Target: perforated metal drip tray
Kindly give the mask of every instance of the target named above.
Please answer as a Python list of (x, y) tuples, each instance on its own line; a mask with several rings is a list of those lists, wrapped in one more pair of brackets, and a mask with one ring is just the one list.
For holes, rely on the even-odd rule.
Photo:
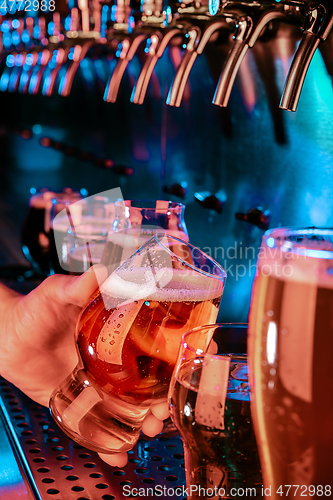
[[(156, 439), (142, 437), (129, 455), (129, 462), (123, 469), (113, 468), (102, 461), (97, 454), (77, 444), (65, 435), (53, 421), (48, 409), (35, 403), (6, 381), (0, 378), (1, 411), (17, 457), (24, 471), (34, 497), (38, 499), (73, 500), (106, 500), (131, 498), (131, 492), (136, 493), (140, 491), (140, 496), (165, 498), (170, 498), (170, 492), (175, 491), (175, 498), (182, 499), (179, 493), (185, 484), (184, 459), (182, 441), (178, 435), (164, 436), (159, 435)], [(143, 495), (144, 490), (147, 494)]]

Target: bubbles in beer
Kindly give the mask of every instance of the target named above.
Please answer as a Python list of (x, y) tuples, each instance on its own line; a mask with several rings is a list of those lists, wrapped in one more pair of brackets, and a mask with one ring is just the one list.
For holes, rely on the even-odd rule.
[[(253, 487), (257, 484), (262, 484), (259, 460), (256, 443), (250, 417), (250, 409), (249, 392), (243, 399), (242, 392), (244, 382), (232, 378), (232, 382), (224, 398), (220, 398), (221, 392), (217, 391), (218, 397), (213, 397), (210, 392), (200, 391), (201, 378), (206, 366), (195, 364), (192, 359), (180, 367), (171, 396), (171, 410), (173, 419), (183, 439), (184, 444), (185, 458), (187, 465), (187, 485), (199, 485), (204, 488), (217, 486), (223, 484), (227, 491), (232, 487)], [(194, 493), (193, 499), (200, 498)], [(212, 473), (219, 471), (218, 477)], [(232, 364), (231, 371), (236, 368)]]
[[(102, 387), (112, 384), (112, 390), (127, 400), (143, 401), (153, 397), (159, 397), (166, 392), (177, 354), (182, 334), (200, 322), (211, 323), (216, 319), (222, 289), (206, 290), (203, 285), (202, 277), (194, 273), (174, 270), (172, 280), (163, 289), (144, 289), (150, 295), (142, 298), (144, 286), (139, 283), (129, 283), (123, 278), (127, 277), (126, 271), (122, 278), (112, 276), (104, 286), (104, 293), (99, 295), (82, 315), (78, 343), (85, 368), (99, 383)], [(94, 356), (86, 356), (87, 343), (94, 346)], [(123, 371), (126, 365), (127, 376), (124, 380), (117, 375)], [(141, 278), (145, 270), (136, 269), (135, 273)], [(128, 277), (133, 279), (133, 270)], [(132, 292), (136, 295), (135, 301)]]

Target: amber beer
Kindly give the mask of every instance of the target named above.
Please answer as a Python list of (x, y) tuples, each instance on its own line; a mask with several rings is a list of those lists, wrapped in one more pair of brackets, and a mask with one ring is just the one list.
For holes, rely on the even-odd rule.
[[(74, 439), (96, 451), (120, 451), (130, 449), (138, 439), (143, 419), (147, 414), (153, 400), (166, 397), (182, 334), (195, 326), (215, 321), (223, 290), (223, 284), (217, 280), (216, 289), (210, 290), (205, 289), (205, 282), (199, 273), (188, 271), (174, 270), (174, 275), (168, 286), (138, 300), (132, 300), (131, 296), (138, 291), (134, 284), (124, 281), (116, 274), (111, 275), (83, 312), (78, 327), (78, 346), (83, 364), (76, 369), (73, 375), (84, 389), (81, 393), (77, 389), (75, 402), (71, 403), (73, 386), (73, 378), (69, 377), (60, 391), (55, 391), (50, 402), (52, 412), (61, 428)], [(101, 389), (108, 394), (108, 404), (100, 397)], [(131, 280), (135, 271), (139, 275), (135, 277), (140, 281), (140, 270), (131, 270)]]
[[(166, 288), (161, 289), (144, 299), (131, 301), (132, 287), (115, 274), (108, 279), (107, 287), (98, 292), (82, 314), (79, 326), (78, 344), (85, 370), (100, 387), (112, 387), (113, 395), (117, 395), (121, 401), (133, 404), (149, 405), (152, 399), (160, 398), (166, 396), (171, 376), (177, 356), (182, 334), (196, 325), (209, 323), (215, 320), (217, 315), (223, 289), (205, 290), (204, 283), (193, 271), (174, 271), (172, 279)], [(140, 276), (140, 269), (135, 272)], [(193, 290), (193, 282), (197, 283)]]
[[(287, 238), (289, 245), (289, 257), (284, 249), (276, 248), (272, 252), (266, 245), (266, 253), (258, 260), (258, 273), (254, 285), (250, 313), (249, 338), (248, 344), (251, 379), (253, 420), (262, 464), (265, 487), (271, 487), (271, 498), (276, 499), (287, 496), (286, 485), (293, 485), (289, 493), (294, 499), (305, 496), (324, 497), (331, 496), (333, 481), (333, 427), (332, 423), (333, 405), (332, 389), (333, 385), (332, 355), (333, 349), (333, 288), (331, 252), (326, 250), (333, 246), (318, 235), (314, 239), (306, 234), (296, 248), (292, 248), (293, 238)], [(274, 245), (274, 237), (269, 244)]]
[[(181, 240), (161, 233), (156, 235), (148, 241), (102, 283), (82, 313), (77, 328), (77, 345), (80, 358), (76, 368), (53, 394), (50, 401), (51, 412), (59, 425), (69, 436), (93, 450), (105, 453), (129, 450), (138, 439), (143, 420), (155, 400), (166, 397), (182, 334), (186, 331), (199, 325), (212, 322), (216, 319), (226, 277), (224, 270), (214, 261), (194, 247)], [(183, 245), (193, 259), (191, 265), (172, 251), (175, 246), (179, 252)], [(210, 273), (201, 269), (204, 265), (210, 269)]]

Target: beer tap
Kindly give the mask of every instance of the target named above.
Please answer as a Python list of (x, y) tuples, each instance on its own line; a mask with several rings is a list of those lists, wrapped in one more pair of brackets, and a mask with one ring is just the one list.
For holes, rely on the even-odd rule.
[(69, 12), (54, 12), (53, 15), (52, 29), (50, 33), (49, 42), (47, 47), (50, 53), (50, 57), (42, 73), (42, 77), (40, 87), (41, 93), (46, 96), (53, 95), (57, 78), (61, 68), (66, 62), (70, 48), (67, 43), (61, 18), (61, 14), (65, 15)]
[(219, 81), (212, 102), (217, 105), (223, 107), (227, 106), (232, 88), (240, 65), (248, 49), (253, 47), (253, 46), (269, 23), (276, 20), (288, 21), (295, 12), (285, 8), (285, 6), (271, 3), (272, 2), (257, 4), (235, 3), (231, 1), (226, 3), (222, 8), (220, 16), (231, 16), (234, 22), (235, 30), (233, 38), (234, 42), (224, 63)]
[(250, 209), (247, 213), (237, 212), (235, 215), (236, 220), (244, 221), (265, 231), (269, 228), (271, 218), (271, 214), (269, 210), (263, 210), (262, 207), (257, 207)]
[[(138, 78), (132, 92), (131, 101), (136, 104), (142, 104), (144, 100), (149, 82), (158, 59), (161, 58), (167, 46), (175, 36), (180, 35), (183, 42), (184, 34), (183, 26), (179, 24), (177, 19), (172, 23), (172, 8), (168, 6), (169, 16), (167, 11), (160, 12), (157, 5), (146, 2), (143, 5), (143, 11), (145, 15), (144, 21), (146, 25), (141, 29), (151, 34), (147, 40), (145, 51), (146, 55), (144, 63)], [(171, 18), (171, 23), (169, 24)]]
[(0, 90), (3, 91), (15, 92), (18, 86), (20, 73), (21, 73), (27, 54), (25, 50), (25, 45), (22, 41), (22, 34), (24, 30), (24, 19), (22, 18), (14, 18), (10, 23), (9, 19), (6, 24), (6, 34), (8, 34), (8, 38), (6, 41), (6, 50), (7, 54), (5, 62), (5, 67), (0, 80)]
[(54, 53), (59, 48), (60, 42), (64, 39), (64, 35), (60, 35), (60, 17), (58, 12), (54, 12), (48, 24), (44, 17), (39, 18), (37, 29), (39, 45), (36, 49), (31, 52), (32, 60), (31, 69), (28, 77), (22, 90), (25, 94), (27, 92), (34, 95), (38, 94), (42, 87), (43, 77), (54, 61)]
[(320, 42), (325, 41), (331, 30), (333, 25), (333, 8), (332, 3), (328, 0), (320, 3), (316, 2), (310, 2), (307, 4), (297, 1), (288, 2), (288, 4), (300, 6), (301, 10), (305, 10), (306, 14), (306, 18), (303, 28), (303, 37), (295, 53), (286, 81), (280, 105), (281, 108), (292, 111), (296, 111), (301, 92), (306, 75), (313, 56)]
[(31, 72), (31, 67), (32, 69), (33, 64), (36, 64), (37, 56), (35, 59), (30, 49), (34, 46), (33, 38), (33, 34), (34, 30), (35, 22), (34, 18), (28, 17), (25, 21), (25, 29), (22, 35), (22, 39), (25, 43), (27, 50), (29, 51), (26, 56), (25, 63), (22, 67), (22, 71), (19, 79), (17, 91), (21, 93), (25, 93)]
[(116, 66), (110, 75), (105, 89), (104, 96), (104, 101), (113, 103), (116, 101), (121, 81), (129, 62), (133, 59), (140, 45), (149, 38), (149, 31), (133, 30), (134, 16), (136, 17), (136, 23), (140, 22), (140, 17), (142, 21), (146, 18), (142, 12), (134, 12), (130, 4), (130, 0), (117, 0), (114, 17), (116, 22), (113, 24), (110, 44), (115, 48), (115, 53), (117, 60)]
[(188, 40), (185, 50), (173, 81), (171, 85), (167, 99), (167, 104), (172, 106), (179, 107), (181, 103), (184, 94), (185, 88), (189, 75), (197, 56), (201, 54), (209, 41), (216, 32), (223, 28), (228, 28), (229, 18), (217, 16), (213, 17), (209, 14), (208, 5), (203, 3), (197, 8), (198, 1), (194, 5), (190, 4), (177, 10), (179, 15), (177, 22), (183, 25), (187, 30), (186, 36)]
[[(78, 7), (74, 7), (71, 11), (72, 21), (70, 30), (66, 33), (67, 37), (67, 43), (70, 47), (66, 55), (68, 64), (67, 69), (59, 84), (58, 93), (62, 96), (67, 96), (70, 94), (74, 79), (81, 62), (86, 56), (90, 48), (100, 41), (101, 35), (101, 7), (98, 0), (93, 0), (92, 5), (92, 15), (90, 16), (88, 0), (78, 0)], [(92, 19), (93, 26), (90, 25)]]
[[(27, 37), (29, 41), (29, 52), (27, 53), (20, 77), (17, 90), (21, 93), (37, 93), (40, 87), (41, 79), (47, 64), (51, 57), (50, 41), (46, 37), (46, 19), (43, 17), (38, 19), (30, 18), (26, 18), (26, 23)], [(49, 28), (52, 22), (56, 27), (59, 23), (57, 19), (59, 15), (58, 12), (54, 12), (48, 26)], [(36, 44), (38, 40), (39, 45)], [(31, 87), (29, 86), (32, 81)]]

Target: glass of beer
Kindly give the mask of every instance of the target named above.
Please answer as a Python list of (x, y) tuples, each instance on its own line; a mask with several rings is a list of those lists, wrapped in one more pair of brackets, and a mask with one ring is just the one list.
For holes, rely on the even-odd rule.
[(44, 189), (30, 197), (28, 209), (21, 233), (22, 249), (25, 256), (35, 270), (40, 274), (49, 275), (52, 270), (51, 261), (51, 256), (54, 244), (53, 245), (52, 227), (53, 219), (57, 213), (67, 205), (74, 203), (82, 199), (80, 192), (76, 192), (69, 188), (64, 188), (63, 192), (58, 193)]
[[(82, 200), (61, 211), (53, 221), (51, 230), (53, 234), (51, 249), (51, 265), (53, 272), (58, 273), (82, 274), (93, 265), (100, 262), (106, 243), (108, 234), (112, 230), (115, 218), (115, 203), (101, 193)], [(57, 210), (56, 203), (53, 208)]]
[(76, 213), (74, 216), (78, 223), (73, 223), (73, 227), (68, 228), (68, 220), (67, 213), (61, 220), (57, 219), (57, 230), (56, 237), (63, 242), (61, 255), (66, 257), (66, 262), (62, 259), (61, 267), (65, 270), (69, 270), (71, 274), (80, 274), (86, 271), (91, 265), (102, 262), (108, 269), (110, 273), (129, 257), (158, 231), (162, 230), (167, 233), (188, 241), (188, 236), (184, 218), (184, 212), (185, 206), (179, 203), (164, 200), (148, 201), (119, 200), (112, 204), (106, 197), (96, 196), (77, 205), (81, 208), (79, 220)]
[(261, 460), (266, 495), (276, 500), (288, 494), (294, 498), (306, 496), (330, 496), (333, 483), (333, 430), (332, 419), (333, 401), (332, 397), (333, 377), (332, 363), (333, 341), (333, 230), (310, 228), (306, 229), (278, 228), (265, 233), (259, 253), (256, 276), (253, 288), (249, 320), (249, 335), (248, 344), (253, 421)]
[(109, 232), (104, 252), (101, 261), (108, 269), (110, 273), (134, 253), (143, 244), (161, 230), (167, 234), (177, 237), (188, 242), (189, 238), (184, 218), (184, 214), (185, 206), (180, 203), (173, 202), (166, 200), (122, 200), (115, 203), (115, 217), (112, 231)]
[(151, 237), (154, 235), (149, 233), (149, 230), (155, 230), (159, 228), (171, 235), (178, 237), (184, 240), (188, 241), (188, 233), (184, 218), (185, 205), (177, 202), (172, 202), (168, 200), (126, 200), (115, 203), (120, 209), (120, 223), (123, 222), (122, 213), (125, 206), (126, 218), (130, 223), (130, 227), (134, 230), (138, 228), (141, 232), (142, 236), (146, 235)]
[(244, 496), (261, 496), (262, 482), (258, 452), (251, 419), (246, 346), (247, 324), (213, 324), (196, 328), (184, 334), (182, 340), (178, 358), (169, 389), (169, 404), (171, 416), (182, 438), (184, 447), (187, 495), (192, 500), (207, 498), (219, 499), (226, 498), (240, 498)]
[(94, 294), (82, 313), (77, 326), (77, 344), (80, 361), (73, 372), (52, 395), (50, 402), (51, 412), (59, 426), (73, 439), (90, 449), (104, 453), (129, 450), (138, 439), (143, 420), (154, 401), (166, 397), (172, 372), (175, 364), (182, 334), (192, 328), (216, 319), (226, 277), (220, 265), (198, 249), (180, 239), (161, 233), (157, 233), (107, 278)]

